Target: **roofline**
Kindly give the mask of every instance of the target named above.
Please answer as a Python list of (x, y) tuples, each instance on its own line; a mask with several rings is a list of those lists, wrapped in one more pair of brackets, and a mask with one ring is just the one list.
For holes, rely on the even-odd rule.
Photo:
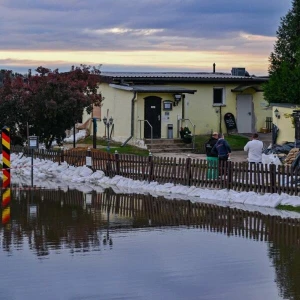
[(267, 82), (269, 78), (250, 77), (240, 78), (242, 77), (235, 78), (229, 77), (231, 78), (207, 78), (193, 77), (189, 78), (179, 77), (128, 77), (100, 75), (102, 82), (111, 83), (118, 83), (122, 81), (129, 82), (152, 82), (159, 83), (174, 82), (178, 83), (182, 82), (197, 83), (201, 82), (210, 83), (218, 83), (222, 82), (231, 83), (249, 83), (253, 84), (258, 83), (256, 84)]
[(197, 92), (197, 90), (188, 89), (179, 87), (170, 87), (170, 90), (166, 85), (164, 90), (160, 89), (155, 89), (155, 86), (153, 89), (153, 86), (149, 85), (149, 89), (142, 89), (137, 86), (132, 85), (132, 86), (121, 85), (115, 84), (109, 84), (110, 87), (122, 90), (135, 92), (142, 93), (178, 93), (193, 94)]

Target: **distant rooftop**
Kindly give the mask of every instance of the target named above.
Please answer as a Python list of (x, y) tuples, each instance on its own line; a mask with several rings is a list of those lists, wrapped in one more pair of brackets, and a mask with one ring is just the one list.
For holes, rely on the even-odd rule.
[(146, 79), (176, 80), (191, 81), (195, 80), (196, 81), (209, 81), (213, 80), (230, 81), (252, 81), (263, 82), (268, 80), (268, 77), (246, 76), (235, 76), (230, 73), (210, 72), (101, 72), (101, 77), (113, 79), (113, 80), (124, 79), (128, 80), (129, 79), (137, 80)]

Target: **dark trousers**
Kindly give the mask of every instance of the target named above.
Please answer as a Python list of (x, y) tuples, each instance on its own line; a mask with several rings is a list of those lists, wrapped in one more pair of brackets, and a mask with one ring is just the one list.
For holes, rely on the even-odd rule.
[(227, 167), (228, 156), (220, 156), (218, 157), (219, 165), (219, 174), (220, 176), (225, 175), (226, 175), (226, 168), (227, 170), (226, 165)]

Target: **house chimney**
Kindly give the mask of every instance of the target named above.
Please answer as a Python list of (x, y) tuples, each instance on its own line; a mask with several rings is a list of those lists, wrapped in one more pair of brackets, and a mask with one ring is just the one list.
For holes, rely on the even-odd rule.
[(213, 63), (213, 73), (215, 73), (215, 69), (216, 65), (217, 64)]

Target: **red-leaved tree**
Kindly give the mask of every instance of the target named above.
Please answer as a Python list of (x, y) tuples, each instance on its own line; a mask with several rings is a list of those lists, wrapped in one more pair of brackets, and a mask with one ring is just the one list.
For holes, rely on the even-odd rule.
[(3, 84), (0, 88), (0, 105), (1, 117), (4, 113), (6, 118), (0, 118), (1, 126), (7, 125), (11, 127), (12, 135), (18, 134), (25, 139), (26, 134), (27, 122), (30, 126), (30, 135), (34, 135), (38, 136), (40, 141), (45, 143), (46, 148), (50, 148), (54, 140), (61, 143), (65, 136), (65, 131), (73, 127), (76, 122), (81, 120), (85, 107), (90, 114), (93, 105), (100, 105), (102, 99), (97, 90), (100, 80), (100, 72), (98, 69), (83, 65), (67, 72), (61, 73), (57, 70), (52, 71), (46, 68), (40, 67), (36, 69), (37, 75), (19, 76), (12, 76), (12, 72), (6, 72)]

